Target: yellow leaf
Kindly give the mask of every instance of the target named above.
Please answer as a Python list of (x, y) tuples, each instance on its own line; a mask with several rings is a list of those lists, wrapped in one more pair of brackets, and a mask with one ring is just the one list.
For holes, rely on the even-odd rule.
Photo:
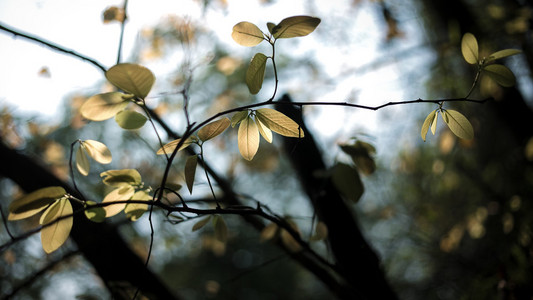
[(58, 199), (66, 195), (66, 192), (64, 188), (56, 186), (39, 189), (26, 195), (11, 202), (8, 208), (9, 212), (8, 220), (18, 220), (30, 217), (38, 213), (44, 209), (49, 205)]
[(222, 118), (222, 119), (212, 122), (208, 124), (201, 128), (198, 132), (198, 138), (204, 142), (217, 136), (222, 133), (229, 127), (231, 122), (228, 118)]
[[(132, 221), (137, 221), (148, 209), (148, 204), (138, 203), (129, 203), (125, 206), (124, 211), (125, 213), (127, 218)], [(154, 198), (145, 191), (138, 191), (132, 196), (131, 200), (139, 200), (150, 201)]]
[(283, 38), (289, 38), (305, 36), (313, 32), (318, 25), (321, 21), (319, 18), (307, 16), (294, 16), (282, 20), (279, 24), (271, 29), (271, 32), (276, 39)]
[(195, 223), (192, 228), (192, 232), (196, 231), (204, 227), (210, 221), (211, 217), (212, 216), (209, 216)]
[(433, 135), (435, 135), (436, 129), (438, 118), (438, 112), (436, 112), (434, 116), (434, 118), (431, 125), (431, 131)]
[[(175, 140), (170, 142), (166, 144), (158, 150), (156, 154), (159, 155), (166, 155), (164, 154), (170, 155), (181, 141), (181, 139), (177, 139)], [(189, 138), (185, 141), (184, 141), (182, 145), (178, 151), (180, 151), (186, 148), (191, 144), (193, 143), (193, 139)]]
[(470, 64), (477, 64), (479, 60), (479, 55), (478, 44), (476, 39), (474, 35), (470, 33), (465, 33), (462, 39), (461, 45), (461, 49), (464, 59)]
[(244, 159), (251, 161), (257, 152), (259, 145), (259, 134), (257, 126), (253, 119), (249, 116), (244, 120), (242, 121), (239, 127), (238, 134), (238, 147), (240, 152)]
[(76, 154), (76, 166), (80, 174), (84, 175), (82, 176), (87, 176), (89, 173), (90, 169), (90, 165), (86, 151), (86, 149), (83, 144), (83, 141), (78, 148)]
[[(70, 233), (73, 224), (73, 220), (72, 216), (73, 212), (72, 206), (68, 199), (62, 198), (50, 206), (43, 214), (40, 220), (40, 224), (44, 226), (48, 224), (53, 223), (41, 229), (41, 240), (43, 248), (46, 253), (50, 253), (56, 250), (65, 243)], [(71, 215), (58, 221), (56, 220), (59, 218)]]
[[(130, 200), (133, 195), (134, 195), (135, 191), (133, 187), (128, 185), (129, 186), (124, 186), (116, 189), (107, 194), (102, 202), (103, 203), (110, 203), (118, 201), (125, 201)], [(127, 203), (120, 203), (118, 204), (108, 205), (103, 207), (106, 212), (106, 218), (116, 215), (124, 209)]]
[(265, 226), (261, 232), (260, 237), (260, 241), (263, 242), (272, 239), (275, 235), (278, 230), (278, 228), (277, 224), (273, 223), (268, 224), (270, 225)]
[(421, 136), (424, 142), (426, 141), (427, 132), (434, 121), (435, 113), (436, 115), (437, 110), (432, 110), (434, 111), (430, 112), (423, 123), (421, 130)]
[(303, 129), (301, 129), (299, 125), (291, 119), (282, 113), (270, 108), (263, 108), (256, 111), (256, 117), (267, 127), (271, 130), (281, 135), (289, 137), (294, 137), (303, 138), (304, 134)]
[(82, 141), (82, 143), (85, 147), (89, 156), (99, 163), (104, 164), (108, 164), (112, 161), (112, 157), (111, 153), (105, 144), (102, 143), (94, 140), (84, 140), (86, 141)]
[(115, 116), (119, 112), (123, 110), (128, 104), (129, 100), (125, 94), (118, 92), (112, 92), (110, 93), (105, 93), (96, 95), (89, 98), (80, 108), (80, 112), (83, 117), (89, 120), (96, 121), (103, 121)]
[(190, 193), (192, 194), (193, 187), (194, 183), (195, 175), (197, 164), (198, 156), (196, 155), (192, 155), (187, 158), (184, 171), (186, 184), (188, 188)]
[(248, 115), (249, 114), (247, 110), (245, 111), (240, 111), (234, 114), (231, 119), (231, 124), (232, 128), (233, 128), (246, 118)]
[(264, 139), (269, 143), (272, 143), (272, 131), (257, 118), (256, 117), (256, 121), (259, 131), (259, 132)]
[(125, 63), (121, 63), (110, 68), (105, 75), (108, 80), (114, 85), (120, 89), (143, 99), (148, 95), (155, 81), (155, 77), (151, 71), (145, 67), (137, 64)]
[(473, 128), (471, 124), (466, 117), (457, 111), (453, 110), (444, 110), (443, 113), (443, 118), (446, 123), (450, 129), (454, 134), (460, 138), (467, 139), (472, 139), (474, 136), (474, 132)]
[(254, 55), (246, 72), (245, 81), (249, 90), (251, 94), (257, 94), (261, 90), (265, 72), (266, 66), (267, 57), (262, 53), (258, 53)]
[(99, 223), (104, 221), (106, 216), (106, 214), (105, 210), (101, 207), (96, 207), (90, 208), (97, 203), (93, 201), (86, 201), (86, 209), (84, 212), (87, 218), (88, 219), (94, 222)]
[[(300, 245), (288, 231), (284, 229), (282, 229), (280, 235), (281, 240), (286, 247), (291, 251), (293, 252), (297, 252), (301, 250), (302, 249)], [(286, 222), (288, 222), (291, 228), (299, 234), (299, 230), (297, 226), (293, 221), (289, 220)]]
[(233, 27), (232, 36), (235, 42), (243, 46), (252, 47), (250, 46), (255, 46), (260, 43), (264, 40), (264, 35), (262, 31), (258, 27), (252, 23), (248, 22), (240, 22)]
[(100, 176), (104, 178), (103, 183), (109, 186), (118, 187), (133, 185), (137, 185), (141, 184), (141, 176), (137, 170), (133, 169), (123, 169), (119, 170), (109, 170), (101, 173)]

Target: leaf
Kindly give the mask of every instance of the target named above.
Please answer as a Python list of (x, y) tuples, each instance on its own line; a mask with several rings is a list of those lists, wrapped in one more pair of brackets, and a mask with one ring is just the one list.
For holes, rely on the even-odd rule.
[[(148, 204), (140, 203), (127, 203), (124, 209), (127, 218), (131, 221), (137, 221), (148, 209)], [(135, 200), (152, 201), (153, 199), (154, 198), (145, 191), (137, 191), (131, 198), (131, 200)]]
[[(43, 214), (40, 220), (40, 224), (44, 226), (53, 222), (54, 223), (41, 229), (41, 241), (43, 248), (46, 253), (50, 253), (56, 250), (65, 243), (70, 233), (73, 224), (73, 220), (72, 216), (73, 212), (72, 206), (69, 200), (65, 198), (62, 198), (50, 206)], [(59, 218), (71, 215), (70, 216), (55, 222)]]
[(376, 151), (374, 147), (370, 144), (365, 142), (360, 141), (356, 141), (353, 145), (340, 145), (341, 149), (350, 156), (352, 160), (361, 172), (366, 175), (370, 175), (376, 171), (376, 165), (373, 157)]
[[(301, 246), (287, 230), (283, 229), (282, 229), (280, 233), (280, 238), (283, 243), (289, 250), (293, 252), (297, 252), (301, 250)], [(294, 229), (298, 234), (300, 233), (298, 228), (296, 224), (291, 220), (287, 220), (287, 222), (293, 230)]]
[(246, 118), (248, 115), (249, 114), (247, 110), (243, 111), (240, 111), (234, 114), (231, 119), (231, 124), (232, 128), (233, 128)]
[(273, 35), (273, 30), (275, 27), (277, 25), (271, 22), (267, 22), (267, 27), (271, 35), (272, 33)]
[(133, 169), (124, 169), (120, 170), (109, 170), (101, 173), (100, 176), (104, 178), (103, 183), (109, 186), (116, 187), (128, 186), (133, 185), (140, 185), (142, 181), (141, 180), (141, 176), (137, 170)]
[(211, 217), (211, 215), (195, 223), (192, 228), (192, 232), (194, 232), (204, 227), (210, 221)]
[(79, 146), (76, 153), (76, 166), (80, 174), (84, 175), (82, 176), (87, 176), (89, 173), (90, 169), (90, 165), (87, 153), (85, 147), (82, 142)]
[(443, 110), (443, 118), (445, 122), (453, 133), (460, 138), (467, 139), (472, 139), (474, 136), (474, 132), (473, 128), (471, 124), (466, 117), (457, 111), (453, 110)]
[(347, 198), (355, 203), (359, 201), (364, 192), (364, 187), (359, 175), (358, 171), (353, 167), (349, 165), (341, 163), (337, 163), (333, 168), (332, 179), (333, 183), (339, 192)]
[(187, 158), (184, 171), (186, 184), (190, 193), (191, 195), (192, 193), (194, 182), (196, 169), (197, 165), (198, 157), (197, 155), (192, 155)]
[(517, 49), (505, 49), (493, 53), (490, 55), (489, 56), (486, 61), (489, 62), (493, 60), (495, 60), (511, 56), (522, 53), (522, 51)]
[(463, 36), (461, 44), (461, 49), (464, 59), (470, 64), (477, 64), (479, 60), (479, 55), (478, 44), (476, 39), (474, 35), (470, 33), (465, 33)]
[(266, 62), (267, 58), (264, 54), (260, 53), (256, 53), (253, 57), (249, 66), (246, 73), (245, 81), (248, 87), (251, 94), (257, 94), (261, 89), (263, 83), (266, 66)]
[(433, 135), (435, 135), (436, 129), (438, 118), (438, 112), (437, 112), (434, 117), (433, 121), (431, 125), (431, 131)]
[(318, 25), (321, 21), (319, 18), (307, 16), (294, 16), (282, 20), (278, 25), (274, 27), (271, 31), (275, 39), (284, 38), (289, 38), (305, 36), (313, 32)]
[(278, 227), (276, 223), (271, 223), (266, 226), (265, 226), (261, 232), (260, 237), (260, 241), (263, 242), (271, 239), (274, 237), (278, 230)]
[(516, 79), (513, 73), (510, 69), (503, 65), (497, 64), (492, 64), (484, 67), (483, 69), (489, 77), (499, 84), (505, 87), (511, 87), (515, 85)]
[(324, 240), (328, 235), (328, 230), (326, 224), (322, 222), (318, 222), (315, 229), (315, 234), (309, 239), (312, 241), (317, 241)]
[(272, 131), (257, 118), (256, 117), (256, 121), (259, 132), (264, 139), (269, 143), (272, 143)]
[(125, 97), (126, 95), (122, 93), (118, 92), (112, 92), (108, 93), (98, 94), (89, 98), (80, 108), (80, 112), (83, 117), (89, 120), (96, 121), (101, 121), (106, 120), (114, 116), (119, 112), (123, 110), (128, 104), (130, 100)]
[(249, 115), (245, 120), (241, 122), (238, 132), (238, 147), (240, 152), (244, 159), (251, 161), (257, 152), (259, 145), (259, 134), (257, 126), (253, 119)]
[(222, 119), (212, 122), (208, 124), (201, 128), (198, 132), (198, 136), (200, 140), (204, 141), (204, 142), (213, 138), (224, 132), (230, 125), (231, 121), (227, 118), (222, 118)]
[[(101, 203), (110, 203), (118, 201), (125, 201), (130, 200), (133, 195), (134, 195), (135, 191), (134, 187), (129, 185), (125, 185), (114, 190), (107, 194)], [(117, 214), (122, 211), (125, 207), (127, 203), (121, 203), (117, 204), (109, 205), (103, 207), (106, 213), (106, 218), (111, 217)]]
[(106, 217), (106, 212), (104, 208), (102, 207), (95, 207), (91, 208), (91, 206), (98, 204), (97, 203), (93, 201), (88, 201), (87, 200), (85, 209), (86, 208), (84, 212), (87, 218), (88, 219), (94, 222), (99, 223), (104, 221)]
[(223, 218), (222, 216), (216, 215), (215, 214), (213, 221), (215, 238), (219, 241), (224, 243), (227, 241), (228, 231), (226, 223)]
[(424, 142), (426, 141), (427, 132), (433, 123), (436, 123), (434, 119), (437, 112), (437, 110), (436, 109), (431, 112), (428, 115), (424, 121), (421, 130), (421, 136)]
[(105, 74), (106, 78), (114, 85), (120, 89), (143, 99), (148, 95), (155, 81), (155, 77), (151, 71), (145, 67), (137, 64), (125, 63), (118, 64), (110, 68)]
[(240, 22), (233, 27), (232, 36), (235, 42), (243, 46), (249, 47), (258, 45), (260, 43), (264, 40), (264, 35), (262, 31), (254, 24), (249, 22)]
[(133, 130), (141, 128), (146, 123), (147, 119), (145, 116), (135, 111), (125, 110), (123, 110), (115, 115), (115, 120), (120, 127), (124, 129), (131, 130)]
[(273, 109), (267, 108), (263, 108), (256, 111), (256, 117), (265, 125), (271, 130), (283, 136), (303, 138), (304, 134), (303, 129), (301, 129), (299, 125), (291, 119), (282, 113)]
[[(158, 155), (171, 154), (177, 146), (180, 143), (181, 139), (177, 139), (175, 140), (170, 142), (166, 144), (158, 150), (156, 154)], [(184, 141), (182, 145), (178, 151), (180, 151), (186, 148), (191, 144), (193, 143), (193, 139), (189, 138), (188, 139)]]
[(38, 213), (57, 200), (63, 197), (67, 194), (64, 188), (57, 186), (53, 186), (51, 187), (41, 188), (11, 202), (8, 208), (9, 212), (8, 220), (12, 221), (14, 220), (18, 220), (30, 217)]
[(81, 142), (84, 145), (87, 152), (89, 156), (99, 163), (104, 164), (108, 164), (112, 161), (112, 157), (111, 153), (106, 145), (98, 141), (92, 140), (86, 140)]

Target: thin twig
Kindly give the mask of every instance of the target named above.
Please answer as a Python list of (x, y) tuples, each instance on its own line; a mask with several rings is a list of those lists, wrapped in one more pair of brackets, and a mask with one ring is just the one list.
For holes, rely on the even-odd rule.
[(127, 10), (128, 0), (124, 0), (123, 11), (123, 18), (121, 22), (121, 28), (119, 42), (117, 58), (117, 63), (118, 65), (121, 61), (123, 43), (123, 39), (125, 30), (125, 23), (127, 19)]
[(0, 212), (2, 219), (2, 221), (6, 230), (7, 233), (12, 240), (14, 239), (14, 237), (10, 231), (8, 224), (7, 219), (5, 215), (1, 206), (0, 207)]

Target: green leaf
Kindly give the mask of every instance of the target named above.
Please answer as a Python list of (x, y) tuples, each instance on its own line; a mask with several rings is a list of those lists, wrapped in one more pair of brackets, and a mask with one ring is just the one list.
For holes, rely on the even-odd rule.
[(8, 220), (12, 221), (14, 220), (18, 220), (30, 217), (38, 213), (43, 210), (52, 203), (59, 199), (63, 197), (67, 194), (64, 188), (57, 186), (53, 186), (51, 187), (41, 188), (11, 202), (8, 208), (9, 213)]
[(98, 94), (89, 98), (80, 108), (80, 112), (83, 117), (89, 120), (94, 121), (101, 121), (106, 120), (114, 116), (121, 111), (127, 106), (130, 101), (125, 94), (118, 92), (112, 92), (110, 93), (106, 93)]
[(120, 89), (143, 99), (148, 95), (155, 81), (155, 77), (149, 69), (140, 65), (128, 63), (121, 63), (123, 64), (118, 64), (110, 68), (105, 74), (106, 78), (114, 85)]
[[(156, 154), (159, 155), (163, 155), (165, 154), (170, 155), (181, 141), (181, 139), (177, 139), (175, 140), (170, 142), (166, 144), (158, 150)], [(190, 138), (188, 138), (188, 139), (184, 141), (182, 145), (178, 151), (180, 151), (188, 147), (188, 146), (194, 142), (194, 140)]]
[(198, 132), (198, 136), (200, 140), (204, 141), (204, 142), (213, 138), (224, 132), (230, 125), (231, 121), (227, 118), (222, 118), (222, 119), (212, 122), (208, 124), (201, 128)]
[(421, 136), (424, 142), (426, 141), (426, 139), (427, 133), (432, 124), (435, 123), (436, 125), (436, 122), (434, 122), (435, 116), (437, 112), (437, 110), (432, 110), (434, 111), (430, 112), (424, 121), (422, 127), (421, 132)]
[(139, 113), (135, 111), (125, 110), (123, 110), (115, 115), (115, 120), (120, 127), (124, 129), (131, 130), (133, 130), (141, 128), (146, 123), (147, 119), (144, 115)]
[(226, 223), (223, 218), (222, 216), (216, 215), (215, 214), (213, 221), (215, 238), (221, 242), (225, 243), (227, 241), (228, 231)]
[(272, 143), (272, 131), (257, 118), (256, 119), (257, 126), (261, 135), (268, 143)]
[(243, 111), (240, 111), (234, 114), (231, 119), (231, 124), (232, 128), (233, 128), (246, 118), (248, 115), (249, 114), (247, 110)]
[(337, 163), (333, 169), (332, 177), (332, 181), (338, 191), (348, 199), (356, 203), (359, 201), (364, 192), (364, 187), (359, 175), (358, 171), (353, 167), (349, 165), (341, 163)]
[(278, 25), (272, 28), (271, 32), (276, 39), (283, 38), (289, 38), (306, 36), (314, 31), (321, 21), (319, 18), (307, 16), (294, 16), (282, 20)]
[(478, 44), (476, 39), (474, 35), (470, 33), (465, 33), (462, 39), (461, 48), (462, 53), (465, 60), (470, 64), (477, 64), (479, 60), (479, 55)]
[(246, 75), (245, 81), (248, 87), (251, 94), (257, 94), (261, 89), (263, 83), (266, 66), (267, 57), (261, 53), (257, 53), (252, 59), (250, 64), (247, 70)]
[(474, 132), (473, 128), (471, 124), (466, 117), (457, 111), (453, 110), (443, 110), (443, 118), (445, 122), (453, 133), (460, 138), (467, 139), (472, 139), (474, 136)]
[(204, 227), (211, 219), (211, 215), (210, 215), (199, 221), (194, 224), (192, 228), (192, 232), (194, 232)]
[(267, 24), (268, 31), (269, 29), (270, 34), (273, 34), (273, 29), (275, 28), (276, 24), (269, 22)]
[[(72, 206), (69, 200), (64, 197), (53, 204), (45, 211), (41, 217), (40, 222), (41, 225), (53, 224), (47, 226), (41, 229), (41, 241), (43, 248), (46, 253), (50, 253), (56, 250), (65, 243), (70, 233), (73, 224), (73, 220), (72, 216), (73, 212)], [(59, 218), (71, 215), (69, 217), (56, 221)]]
[[(130, 200), (133, 195), (134, 195), (135, 191), (134, 186), (126, 185), (115, 189), (106, 195), (101, 203), (111, 203), (119, 201), (125, 201)], [(122, 211), (125, 207), (127, 203), (117, 203), (119, 204), (108, 205), (103, 207), (106, 213), (106, 218), (111, 217), (117, 214)]]
[(517, 49), (505, 49), (493, 53), (490, 55), (489, 56), (486, 61), (488, 62), (499, 59), (511, 56), (522, 53), (522, 51)]
[(499, 84), (505, 87), (511, 87), (515, 85), (516, 79), (513, 73), (510, 69), (503, 65), (497, 64), (492, 64), (484, 67), (483, 69), (489, 77)]
[(105, 220), (106, 216), (106, 212), (104, 208), (102, 207), (90, 207), (97, 204), (97, 203), (93, 201), (86, 201), (86, 205), (85, 206), (86, 210), (84, 212), (87, 218), (88, 219), (94, 222), (99, 223), (103, 222)]
[(260, 43), (264, 40), (264, 35), (262, 31), (254, 24), (249, 22), (240, 22), (233, 27), (232, 36), (235, 42), (243, 46), (249, 47), (258, 45)]
[(86, 150), (88, 155), (92, 158), (99, 163), (104, 164), (108, 164), (112, 161), (112, 157), (111, 153), (105, 144), (102, 143), (94, 140), (84, 140), (86, 141), (82, 141), (82, 145), (85, 146), (85, 150)]
[[(125, 213), (127, 218), (131, 221), (137, 221), (147, 210), (148, 212), (148, 204), (140, 203), (129, 203), (125, 206), (124, 211)], [(152, 201), (153, 199), (154, 198), (145, 191), (138, 191), (131, 197), (131, 200), (133, 200)]]
[(271, 130), (281, 135), (289, 137), (294, 137), (303, 138), (304, 134), (303, 129), (301, 129), (299, 125), (291, 119), (282, 113), (273, 109), (267, 108), (263, 108), (256, 111), (256, 117), (267, 127)]
[(109, 186), (116, 187), (120, 187), (134, 185), (140, 185), (142, 181), (141, 176), (137, 170), (133, 169), (123, 169), (121, 170), (109, 170), (101, 173), (100, 176), (104, 178), (103, 183)]
[(87, 176), (89, 173), (90, 169), (90, 165), (86, 149), (82, 142), (79, 146), (76, 153), (76, 166), (80, 174), (84, 175), (82, 176)]
[(238, 147), (240, 152), (244, 159), (251, 161), (257, 152), (259, 145), (259, 134), (257, 126), (253, 119), (249, 116), (244, 120), (242, 121), (239, 127), (238, 134)]
[(184, 171), (186, 184), (190, 193), (191, 195), (192, 193), (194, 182), (196, 169), (197, 165), (198, 157), (197, 155), (192, 155), (187, 158)]

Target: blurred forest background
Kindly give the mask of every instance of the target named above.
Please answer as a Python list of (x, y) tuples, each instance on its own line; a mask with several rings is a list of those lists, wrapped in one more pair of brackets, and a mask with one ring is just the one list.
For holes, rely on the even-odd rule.
[[(158, 82), (146, 101), (177, 133), (184, 131), (181, 91), (189, 82), (192, 119), (202, 120), (222, 110), (268, 99), (273, 87), (273, 72), (268, 67), (263, 91), (252, 98), (243, 80), (249, 60), (256, 49), (241, 48), (231, 40), (231, 26), (240, 21), (250, 21), (266, 31), (266, 21), (276, 22), (291, 15), (312, 15), (323, 19), (317, 30), (306, 38), (280, 41), (276, 50), (281, 92), (296, 101), (345, 101), (366, 105), (378, 105), (392, 101), (465, 97), (474, 79), (476, 69), (462, 60), (459, 41), (465, 32), (474, 33), (483, 55), (511, 47), (524, 52), (503, 61), (517, 76), (517, 87), (503, 89), (484, 77), (471, 99), (491, 99), (484, 104), (464, 103), (445, 104), (465, 114), (474, 126), (476, 138), (468, 141), (456, 138), (444, 125), (424, 143), (419, 134), (423, 119), (436, 105), (417, 104), (388, 107), (375, 112), (348, 108), (304, 107), (303, 119), (317, 143), (327, 167), (338, 161), (351, 162), (337, 145), (358, 139), (376, 146), (376, 172), (361, 176), (366, 190), (360, 202), (347, 204), (359, 226), (335, 232), (351, 244), (351, 234), (359, 229), (379, 258), (387, 280), (398, 299), (533, 299), (533, 139), (532, 28), (533, 0), (401, 0), (304, 1), (296, 9), (285, 1), (254, 0), (241, 7), (230, 0), (212, 0), (187, 3), (198, 13), (192, 16), (186, 11), (162, 12), (157, 23), (130, 33), (127, 19), (125, 32), (136, 37), (131, 48), (124, 48), (123, 61), (140, 63), (155, 72)], [(177, 299), (329, 299), (341, 295), (273, 242), (261, 241), (259, 232), (239, 216), (225, 216), (231, 234), (226, 244), (216, 241), (210, 228), (191, 233), (192, 221), (177, 224), (156, 210), (153, 216), (155, 235), (149, 268)], [(70, 145), (78, 139), (94, 139), (106, 143), (115, 157), (111, 166), (95, 166), (90, 176), (77, 181), (82, 191), (95, 200), (105, 195), (98, 174), (106, 169), (137, 168), (146, 183), (157, 187), (166, 161), (155, 155), (159, 143), (148, 125), (138, 131), (123, 131), (113, 121), (89, 123), (77, 112), (83, 101), (94, 94), (113, 89), (103, 77), (98, 83), (75, 90), (65, 90), (61, 111), (53, 118), (21, 112), (0, 93), (0, 133), (2, 149), (0, 203), (3, 218), (12, 199), (37, 186), (42, 179), (7, 157), (15, 152), (44, 165), (55, 177), (68, 183)], [(230, 130), (214, 140), (205, 151), (207, 161), (248, 206), (258, 201), (280, 215), (290, 216), (305, 237), (311, 235), (316, 213), (306, 195), (304, 185), (291, 157), (307, 150), (303, 144), (284, 148), (281, 136), (271, 144), (262, 143), (258, 154), (251, 163), (242, 160), (237, 149), (236, 130)], [(93, 266), (95, 258), (80, 249), (79, 238), (50, 255), (43, 254), (38, 234), (3, 249), (0, 255), (0, 297), (18, 299), (109, 299), (109, 284)], [(146, 216), (137, 222), (128, 222), (122, 217), (114, 217), (109, 224), (143, 260), (149, 250), (150, 226)], [(201, 206), (209, 206), (209, 189), (204, 176), (197, 175), (194, 196), (182, 191), (186, 199)], [(101, 7), (97, 19), (117, 32), (123, 3), (116, 3), (116, 8)], [(26, 74), (30, 79), (56, 81), (57, 69), (43, 61), (35, 64), (35, 74)], [(36, 226), (38, 220), (8, 224), (11, 233), (17, 236)], [(369, 284), (369, 290), (361, 292), (361, 299), (384, 299), (378, 286)], [(314, 242), (313, 249), (330, 259), (332, 249), (323, 242)], [(228, 28), (212, 28), (213, 20), (232, 17)], [(0, 244), (11, 241), (5, 222), (0, 228)], [(348, 267), (362, 279), (368, 274), (356, 264)], [(76, 34), (76, 23), (67, 25), (64, 34)], [(27, 1), (26, 5), (47, 5), (48, 1)], [(183, 184), (183, 176), (177, 171), (173, 182)], [(9, 61), (24, 61), (27, 57), (14, 55)], [(126, 12), (135, 10), (136, 1), (130, 1)], [(175, 170), (183, 170), (184, 159), (179, 159)], [(16, 71), (0, 66), (4, 75)], [(32, 81), (27, 79), (23, 86), (32, 90)], [(59, 43), (42, 32), (38, 36)], [(142, 18), (142, 14), (128, 15), (129, 19)], [(64, 15), (85, 13), (75, 10)], [(116, 48), (108, 49), (116, 58)], [(16, 43), (29, 43), (19, 37)], [(35, 43), (36, 52), (44, 49)], [(151, 3), (157, 11), (158, 0)], [(162, 133), (167, 142), (173, 138)], [(49, 22), (63, 22), (60, 17)]]

